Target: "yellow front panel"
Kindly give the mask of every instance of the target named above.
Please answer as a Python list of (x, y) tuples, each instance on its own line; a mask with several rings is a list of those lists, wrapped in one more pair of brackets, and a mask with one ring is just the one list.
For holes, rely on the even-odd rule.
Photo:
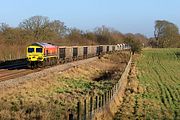
[[(42, 47), (38, 46), (28, 46), (27, 49), (27, 55), (28, 61), (43, 61), (44, 59), (44, 52)], [(43, 50), (40, 52), (36, 51), (38, 50)]]

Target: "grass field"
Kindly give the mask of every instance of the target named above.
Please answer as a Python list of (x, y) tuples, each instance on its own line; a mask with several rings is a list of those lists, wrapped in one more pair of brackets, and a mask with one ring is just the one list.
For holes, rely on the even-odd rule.
[(120, 106), (119, 110), (116, 115), (115, 119), (132, 118), (143, 119), (172, 119), (179, 120), (180, 118), (180, 49), (145, 49), (142, 53), (135, 61), (136, 70), (136, 75), (135, 80), (138, 84), (137, 90), (141, 87), (143, 88), (143, 92), (133, 92), (128, 95), (124, 98), (123, 104)]
[(148, 105), (150, 106), (145, 106), (145, 111), (151, 111), (146, 113), (147, 117), (154, 118), (162, 116), (162, 118), (172, 119), (176, 119), (179, 117), (180, 113), (180, 53), (179, 55), (180, 49), (151, 49), (149, 50), (144, 50), (143, 54), (137, 63), (138, 71), (138, 76), (137, 76), (139, 80), (141, 85), (145, 87), (146, 91), (141, 97), (145, 99), (149, 99), (153, 102), (154, 106)]

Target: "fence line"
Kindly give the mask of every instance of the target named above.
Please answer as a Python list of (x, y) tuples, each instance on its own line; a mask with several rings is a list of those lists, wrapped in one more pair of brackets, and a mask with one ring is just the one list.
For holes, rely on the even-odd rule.
[(123, 87), (121, 83), (125, 78), (126, 80), (130, 69), (132, 60), (132, 56), (131, 56), (129, 61), (122, 75), (121, 76), (120, 80), (115, 84), (111, 90), (107, 91), (103, 94), (99, 96), (92, 96), (88, 98), (86, 98), (82, 101), (77, 102), (77, 108), (75, 112), (72, 112), (72, 111), (69, 113), (68, 120), (93, 120), (96, 114), (104, 110), (106, 105), (111, 104), (109, 103), (116, 99), (114, 98), (117, 97), (118, 93), (119, 90)]

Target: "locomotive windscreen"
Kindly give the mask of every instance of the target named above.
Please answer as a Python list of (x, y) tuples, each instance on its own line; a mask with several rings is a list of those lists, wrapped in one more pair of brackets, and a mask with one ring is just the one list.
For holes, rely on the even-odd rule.
[(41, 53), (42, 53), (42, 48), (36, 48), (36, 52)]
[(28, 53), (30, 53), (34, 52), (34, 48), (28, 48)]

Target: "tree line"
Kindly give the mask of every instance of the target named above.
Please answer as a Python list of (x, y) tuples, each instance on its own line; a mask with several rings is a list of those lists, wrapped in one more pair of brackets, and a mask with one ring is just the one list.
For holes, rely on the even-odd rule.
[(16, 27), (12, 27), (5, 23), (1, 23), (0, 26), (0, 49), (1, 47), (0, 56), (0, 60), (18, 59), (19, 58), (26, 57), (26, 46), (34, 42), (43, 42), (52, 43), (58, 45), (86, 45), (107, 44), (116, 44), (120, 43), (127, 42), (127, 39), (132, 39), (140, 42), (137, 43), (140, 44), (147, 44), (147, 39), (144, 35), (140, 34), (133, 34), (131, 33), (127, 34), (123, 34), (115, 29), (104, 26), (102, 26), (98, 27), (91, 31), (85, 31), (75, 28), (70, 28), (65, 25), (63, 21), (57, 20), (51, 20), (47, 17), (43, 16), (33, 16), (20, 22), (18, 26)]
[(164, 20), (159, 20), (155, 21), (154, 32), (154, 37), (148, 39), (148, 38), (143, 35), (139, 33), (135, 34), (130, 33), (126, 34), (123, 34), (115, 29), (104, 26), (98, 27), (91, 31), (84, 31), (77, 28), (70, 28), (65, 25), (63, 21), (57, 20), (51, 20), (47, 17), (43, 16), (34, 16), (20, 22), (17, 27), (12, 27), (5, 23), (0, 23), (0, 61), (22, 58), (26, 57), (26, 46), (34, 42), (43, 42), (52, 43), (58, 45), (90, 45), (109, 44), (113, 44), (126, 43), (130, 45), (133, 52), (140, 52), (142, 47), (146, 47), (146, 46), (163, 48), (170, 47), (180, 47), (180, 36), (178, 27), (174, 24), (168, 21)]
[(178, 27), (173, 23), (170, 22), (165, 20), (157, 20), (155, 21), (154, 32), (154, 38), (150, 38), (149, 41), (149, 45), (153, 47), (165, 48), (178, 47), (180, 48), (180, 36)]
[(34, 16), (20, 22), (17, 27), (12, 27), (5, 23), (0, 23), (0, 61), (22, 58), (26, 57), (26, 46), (34, 42), (43, 42), (52, 43), (58, 45), (89, 45), (112, 44), (127, 43), (130, 45), (133, 52), (140, 52), (142, 47), (146, 47), (146, 46), (163, 48), (168, 47), (180, 47), (180, 36), (178, 27), (174, 24), (168, 21), (164, 20), (159, 20), (155, 21), (154, 32), (154, 37), (148, 39), (147, 37), (139, 33), (135, 34), (130, 33), (126, 34), (123, 34), (115, 29), (104, 26), (97, 27), (91, 31), (84, 31), (77, 28), (71, 28), (66, 26), (63, 21), (57, 20), (51, 20), (47, 17), (43, 16)]

